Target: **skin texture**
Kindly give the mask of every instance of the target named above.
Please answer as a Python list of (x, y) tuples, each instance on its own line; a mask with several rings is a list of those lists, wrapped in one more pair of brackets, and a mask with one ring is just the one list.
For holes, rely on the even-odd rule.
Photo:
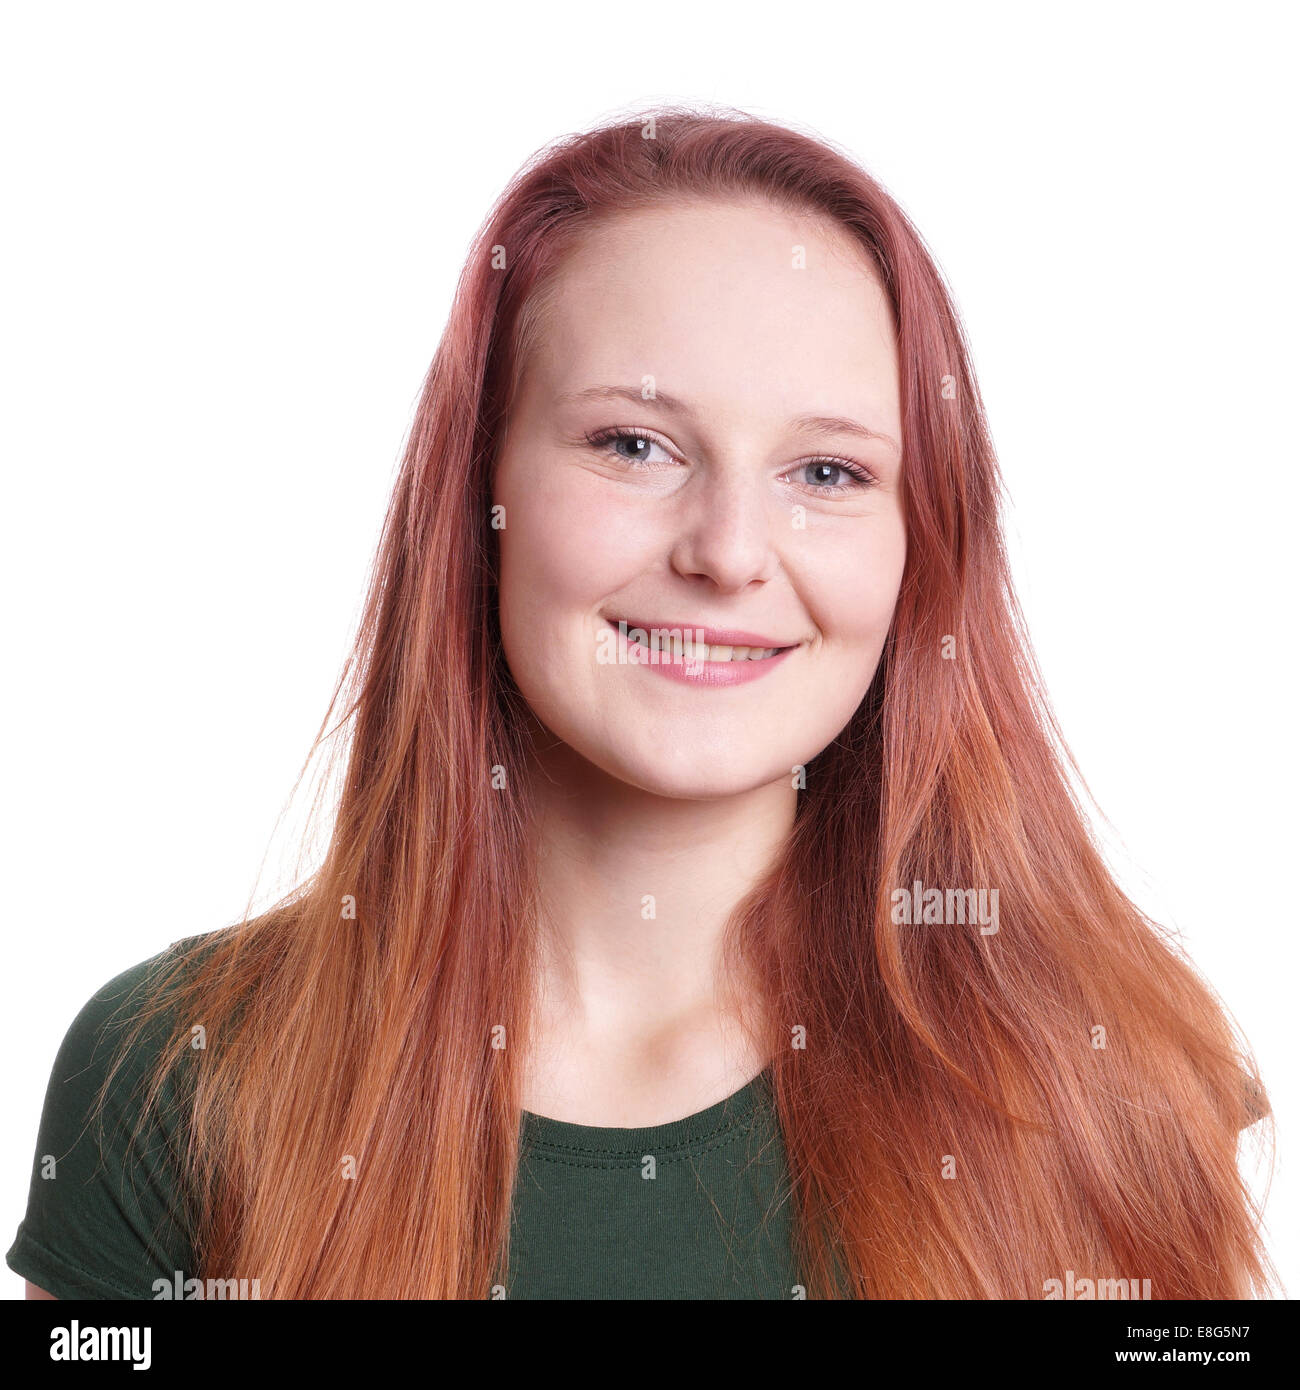
[[(695, 201), (621, 214), (598, 225), (563, 265), (497, 459), (493, 502), (505, 508), (500, 540), (501, 631), (509, 667), (536, 718), (542, 760), (541, 893), (545, 957), (523, 1106), (574, 1123), (627, 1126), (668, 1122), (725, 1098), (764, 1066), (735, 1011), (744, 983), (718, 978), (716, 942), (733, 907), (769, 865), (791, 828), (797, 798), (792, 776), (840, 733), (868, 690), (890, 626), (907, 548), (900, 490), (902, 432), (894, 319), (867, 257), (836, 225), (758, 202)], [(798, 647), (761, 679), (725, 689), (678, 684), (640, 666), (600, 661), (607, 619), (747, 630)], [(794, 427), (802, 415), (848, 417), (887, 438)], [(565, 400), (592, 387), (631, 387), (634, 399)], [(817, 463), (844, 459), (873, 475), (871, 487)], [(648, 444), (588, 441), (614, 427), (637, 431)]]

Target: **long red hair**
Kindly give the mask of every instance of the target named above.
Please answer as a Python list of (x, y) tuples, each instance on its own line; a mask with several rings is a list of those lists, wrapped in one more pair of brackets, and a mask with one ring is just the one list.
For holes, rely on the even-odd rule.
[[(483, 1297), (505, 1277), (519, 1126), (517, 1065), (528, 1035), (535, 913), (527, 715), (498, 643), (491, 485), (494, 457), (526, 352), (567, 251), (601, 215), (692, 197), (755, 196), (836, 222), (856, 238), (893, 304), (901, 369), (907, 563), (890, 635), (870, 692), (842, 734), (809, 765), (785, 853), (731, 917), (726, 942), (733, 970), (756, 982), (753, 1023), (765, 1042), (796, 1203), (797, 1252), (811, 1297), (1040, 1298), (1054, 1277), (1149, 1278), (1155, 1298), (1234, 1298), (1267, 1291), (1272, 1275), (1236, 1156), (1240, 1128), (1269, 1110), (1257, 1071), (1219, 1003), (1169, 938), (1115, 884), (1070, 785), (1071, 761), (1043, 696), (1008, 573), (999, 520), (1001, 484), (961, 325), (920, 235), (888, 194), (845, 154), (799, 131), (736, 113), (668, 107), (565, 138), (538, 153), (510, 183), (475, 240), (419, 403), (382, 536), (356, 644), (318, 739), (343, 769), (322, 864), (277, 904), (180, 951), (156, 984), (175, 1029), (152, 1080), (155, 1100), (182, 1054), (188, 1060), (186, 1177), (198, 1212), (201, 1275), (258, 1278), (264, 1297)], [(999, 929), (895, 922), (894, 893), (923, 886), (998, 889)], [(188, 1047), (198, 1022), (207, 1048)]]

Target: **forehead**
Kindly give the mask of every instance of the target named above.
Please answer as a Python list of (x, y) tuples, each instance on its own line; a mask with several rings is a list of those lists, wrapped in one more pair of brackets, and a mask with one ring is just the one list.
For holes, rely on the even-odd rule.
[(898, 427), (898, 366), (893, 310), (865, 250), (842, 228), (827, 219), (777, 208), (766, 201), (728, 202), (694, 201), (611, 215), (592, 227), (569, 254), (549, 289), (526, 374), (543, 398), (599, 382), (640, 386), (649, 375), (666, 391), (685, 390), (716, 408), (812, 410), (845, 413), (861, 410)]

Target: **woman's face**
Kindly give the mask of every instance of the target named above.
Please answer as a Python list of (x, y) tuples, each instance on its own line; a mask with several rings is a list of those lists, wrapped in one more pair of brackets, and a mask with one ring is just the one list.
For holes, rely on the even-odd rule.
[(508, 667), (539, 722), (584, 759), (625, 784), (682, 799), (727, 796), (790, 777), (842, 731), (872, 683), (904, 571), (906, 539), (899, 494), (901, 427), (899, 376), (892, 311), (865, 256), (838, 226), (757, 203), (701, 202), (619, 215), (596, 226), (562, 266), (495, 467), (501, 627)]

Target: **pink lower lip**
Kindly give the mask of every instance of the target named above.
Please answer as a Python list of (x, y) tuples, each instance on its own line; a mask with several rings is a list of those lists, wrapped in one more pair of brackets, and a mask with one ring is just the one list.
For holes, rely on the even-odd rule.
[(651, 649), (623, 639), (619, 646), (627, 648), (627, 662), (675, 681), (694, 686), (719, 687), (739, 685), (757, 680), (781, 664), (796, 648), (789, 647), (768, 658), (756, 660), (728, 661), (697, 661), (688, 659), (680, 653)]

